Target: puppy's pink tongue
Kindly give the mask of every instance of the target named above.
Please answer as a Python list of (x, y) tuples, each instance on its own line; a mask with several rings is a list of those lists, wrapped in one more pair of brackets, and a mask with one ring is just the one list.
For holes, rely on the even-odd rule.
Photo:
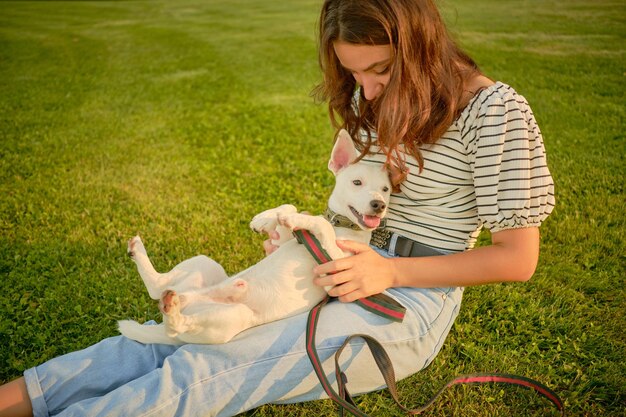
[(380, 224), (381, 220), (379, 217), (375, 216), (363, 215), (363, 223), (369, 228), (377, 228)]

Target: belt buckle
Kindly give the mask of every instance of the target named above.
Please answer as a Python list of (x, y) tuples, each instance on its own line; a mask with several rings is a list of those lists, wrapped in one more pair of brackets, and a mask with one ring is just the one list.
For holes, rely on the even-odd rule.
[(372, 232), (372, 237), (369, 243), (381, 249), (387, 249), (390, 238), (391, 238), (392, 232), (386, 229), (377, 229)]

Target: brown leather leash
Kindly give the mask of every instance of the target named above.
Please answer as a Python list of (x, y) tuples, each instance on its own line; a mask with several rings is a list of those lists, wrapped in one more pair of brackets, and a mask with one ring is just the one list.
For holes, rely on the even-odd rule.
[[(491, 374), (475, 374), (459, 376), (451, 380), (443, 387), (421, 407), (410, 409), (401, 404), (397, 388), (394, 369), (391, 360), (381, 344), (371, 336), (363, 334), (355, 334), (347, 337), (335, 354), (335, 377), (339, 392), (335, 391), (324, 370), (316, 348), (316, 336), (317, 326), (322, 308), (332, 299), (328, 296), (309, 312), (306, 329), (306, 351), (315, 372), (325, 392), (339, 407), (339, 416), (343, 416), (345, 410), (358, 417), (371, 417), (360, 410), (347, 390), (347, 377), (340, 367), (340, 356), (344, 349), (353, 339), (360, 339), (364, 340), (371, 352), (388, 389), (396, 404), (405, 412), (410, 415), (418, 415), (433, 405), (438, 398), (446, 389), (458, 384), (498, 383), (518, 386), (529, 389), (548, 399), (559, 411), (561, 415), (566, 416), (563, 403), (559, 396), (552, 390), (538, 381), (521, 376), (495, 373)], [(404, 318), (405, 310), (397, 301), (383, 294), (379, 294), (365, 299), (357, 300), (358, 304), (372, 312), (395, 321), (400, 321)], [(304, 230), (295, 230), (294, 234), (299, 242), (304, 244), (318, 263), (329, 262), (331, 258), (312, 234)]]

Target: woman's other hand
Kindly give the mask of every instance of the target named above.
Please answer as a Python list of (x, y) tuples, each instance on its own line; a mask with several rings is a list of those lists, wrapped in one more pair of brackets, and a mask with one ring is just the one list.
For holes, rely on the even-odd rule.
[(278, 249), (279, 246), (273, 244), (272, 241), (277, 241), (280, 239), (280, 235), (278, 231), (275, 230), (268, 233), (268, 239), (263, 242), (263, 247), (265, 251), (267, 257), (267, 255), (269, 255)]
[(318, 276), (315, 280), (315, 285), (334, 287), (327, 293), (331, 296), (338, 297), (341, 302), (351, 302), (372, 295), (380, 293), (393, 286), (395, 269), (392, 259), (385, 258), (377, 253), (367, 244), (351, 241), (338, 240), (337, 244), (342, 250), (352, 252), (354, 255), (332, 261), (315, 267), (314, 272)]

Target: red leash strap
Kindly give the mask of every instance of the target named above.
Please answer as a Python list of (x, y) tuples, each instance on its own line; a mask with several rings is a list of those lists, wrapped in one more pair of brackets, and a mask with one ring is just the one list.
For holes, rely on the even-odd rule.
[[(309, 312), (306, 328), (306, 351), (315, 372), (325, 392), (339, 407), (339, 416), (344, 416), (344, 409), (358, 417), (371, 417), (358, 408), (347, 390), (347, 377), (340, 367), (339, 360), (341, 354), (347, 345), (354, 339), (359, 338), (364, 340), (370, 350), (391, 395), (398, 406), (409, 415), (417, 415), (429, 408), (445, 390), (455, 385), (481, 383), (501, 383), (519, 386), (533, 390), (549, 400), (559, 410), (561, 415), (565, 417), (565, 412), (563, 402), (555, 392), (539, 382), (529, 378), (506, 374), (475, 374), (456, 377), (439, 390), (425, 405), (411, 410), (400, 403), (392, 362), (381, 344), (369, 335), (357, 334), (347, 337), (335, 354), (335, 376), (339, 392), (336, 392), (326, 375), (316, 349), (316, 331), (322, 308), (331, 300), (328, 296)], [(401, 321), (404, 316), (404, 307), (400, 306), (399, 312), (394, 311), (400, 303), (387, 296), (370, 301), (375, 306), (371, 309), (367, 307), (367, 302), (359, 304), (367, 309), (395, 321)], [(294, 232), (299, 242), (304, 244), (317, 262), (323, 263), (331, 260), (316, 238), (307, 231), (299, 230)], [(358, 301), (369, 300), (373, 297), (369, 297)], [(384, 304), (393, 301), (388, 306)]]
[[(362, 417), (369, 417), (356, 406), (354, 402), (345, 389), (345, 383), (339, 385), (340, 395), (334, 390), (323, 369), (321, 360), (319, 358), (316, 347), (316, 331), (320, 313), (322, 308), (331, 298), (327, 297), (316, 306), (309, 312), (306, 330), (306, 350), (315, 372), (324, 390), (333, 401), (339, 405), (339, 415), (343, 416), (343, 410), (346, 409), (355, 416)], [(340, 381), (344, 374), (336, 379)]]
[(564, 404), (558, 395), (552, 390), (543, 384), (530, 378), (508, 374), (472, 374), (470, 375), (460, 376), (447, 383), (445, 387), (440, 392), (449, 387), (460, 384), (483, 383), (497, 383), (510, 384), (533, 390), (547, 399), (552, 402), (561, 413), (561, 415), (565, 415)]

